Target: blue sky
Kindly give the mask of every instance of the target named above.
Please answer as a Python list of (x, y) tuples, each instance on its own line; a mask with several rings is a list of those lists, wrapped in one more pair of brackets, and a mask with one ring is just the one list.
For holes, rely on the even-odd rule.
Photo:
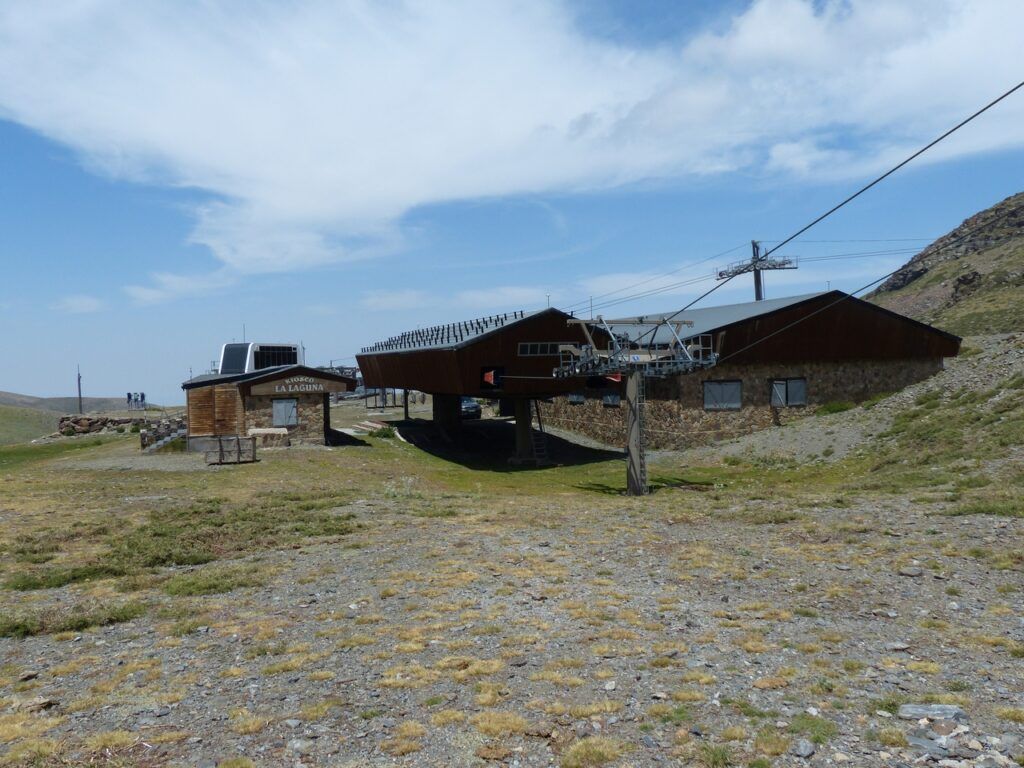
[[(180, 381), (207, 368), (223, 342), (238, 338), (304, 341), (311, 363), (324, 363), (406, 328), (520, 308), (573, 305), (646, 279), (645, 288), (703, 275), (747, 253), (749, 239), (774, 240), (788, 235), (870, 178), (1021, 79), (1013, 38), (1024, 19), (1020, 3), (904, 0), (885, 3), (761, 0), (757, 2), (437, 3), (209, 3), (172, 7), (99, 0), (90, 3), (10, 4), (0, 10), (0, 354), (0, 389), (47, 396), (70, 394), (80, 362), (87, 395), (143, 390), (157, 402), (181, 402)], [(1018, 94), (785, 250), (802, 257), (920, 247), (980, 209), (1022, 189), (1024, 96)], [(903, 263), (909, 253), (821, 262), (766, 276), (769, 297), (834, 287), (852, 290)], [(679, 307), (714, 284), (708, 281), (604, 309), (611, 315)], [(751, 298), (750, 280), (738, 279), (712, 296), (717, 303)], [(732, 254), (686, 267), (734, 247)]]

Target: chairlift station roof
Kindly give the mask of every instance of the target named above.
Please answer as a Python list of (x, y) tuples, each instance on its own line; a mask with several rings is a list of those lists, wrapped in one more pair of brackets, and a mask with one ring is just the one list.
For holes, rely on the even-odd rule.
[[(766, 365), (802, 362), (943, 358), (958, 354), (960, 338), (837, 290), (774, 299), (607, 320), (611, 333), (636, 339), (646, 331), (642, 344), (673, 344), (675, 337), (663, 321), (692, 323), (678, 329), (680, 339), (709, 334), (720, 363)], [(548, 396), (579, 390), (586, 382), (572, 378), (555, 380), (550, 377), (559, 360), (557, 355), (523, 356), (519, 345), (536, 342), (549, 345), (586, 343), (582, 327), (569, 314), (551, 308), (535, 312), (517, 312), (407, 332), (365, 348), (357, 358), (367, 386), (405, 388), (440, 394), (459, 394), (475, 396)], [(496, 389), (481, 385), (484, 372), (501, 370), (506, 384)], [(601, 322), (587, 323), (599, 347), (607, 339)]]

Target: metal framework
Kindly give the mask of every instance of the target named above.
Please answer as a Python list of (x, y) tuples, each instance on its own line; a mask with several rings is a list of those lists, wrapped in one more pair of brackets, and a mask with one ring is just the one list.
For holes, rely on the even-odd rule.
[[(584, 345), (559, 344), (560, 365), (553, 370), (554, 378), (565, 378), (585, 376), (600, 376), (638, 371), (649, 377), (664, 377), (689, 373), (714, 365), (717, 359), (712, 347), (711, 335), (705, 334), (687, 337), (682, 333), (683, 327), (692, 327), (692, 321), (678, 320), (659, 320), (648, 322), (641, 319), (614, 322), (614, 329), (600, 314), (594, 321), (574, 320), (567, 321), (581, 326), (588, 343)], [(600, 327), (609, 336), (608, 348), (602, 349), (595, 343), (590, 327)], [(635, 336), (617, 329), (624, 326), (635, 326), (647, 329)], [(660, 341), (658, 331), (662, 327), (670, 332), (670, 341)]]
[(730, 279), (741, 274), (752, 272), (754, 276), (755, 290), (755, 300), (761, 302), (764, 298), (763, 281), (762, 272), (767, 270), (794, 269), (798, 268), (798, 264), (791, 258), (781, 258), (762, 255), (760, 251), (760, 242), (751, 240), (752, 254), (750, 259), (734, 263), (718, 271), (717, 280), (723, 280)]
[[(584, 345), (559, 345), (560, 364), (552, 373), (557, 378), (626, 375), (627, 427), (627, 494), (632, 495), (646, 495), (649, 491), (645, 449), (643, 437), (646, 405), (646, 379), (688, 374), (714, 366), (718, 360), (709, 334), (686, 336), (682, 329), (694, 326), (692, 321), (670, 319), (617, 321), (610, 325), (599, 315), (594, 321), (570, 320), (570, 324), (580, 324), (588, 343)], [(591, 333), (591, 327), (601, 328), (609, 339), (607, 349), (598, 348)], [(633, 334), (620, 329), (634, 325), (639, 331)], [(669, 333), (658, 333), (665, 328)]]

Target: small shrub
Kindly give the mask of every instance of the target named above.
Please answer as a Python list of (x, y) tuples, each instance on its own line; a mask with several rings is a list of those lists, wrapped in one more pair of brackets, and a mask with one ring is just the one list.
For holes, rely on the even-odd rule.
[(702, 744), (698, 751), (698, 759), (701, 765), (707, 768), (727, 768), (733, 764), (731, 752), (728, 746), (724, 745), (720, 745)]
[(887, 727), (878, 732), (877, 737), (878, 742), (885, 746), (892, 747), (905, 747), (909, 744), (904, 734), (900, 729), (893, 727)]
[(255, 566), (227, 567), (215, 569), (209, 568), (172, 577), (164, 585), (164, 591), (170, 596), (196, 596), (228, 592), (241, 587), (260, 586), (265, 582)]
[(390, 426), (384, 426), (368, 432), (368, 437), (383, 439), (392, 439), (396, 436), (396, 432), (394, 428)]
[(816, 744), (822, 744), (834, 737), (838, 731), (836, 724), (830, 720), (805, 713), (800, 713), (793, 717), (790, 726), (791, 732), (805, 736)]

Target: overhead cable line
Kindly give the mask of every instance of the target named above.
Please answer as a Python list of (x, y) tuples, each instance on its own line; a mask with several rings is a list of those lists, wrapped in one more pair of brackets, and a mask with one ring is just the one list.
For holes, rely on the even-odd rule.
[(766, 257), (795, 239), (850, 202), (885, 179), (958, 130), (1024, 86), (1024, 80), (1016, 85), (969, 116), (880, 176), (875, 179), (841, 202), (803, 227), (795, 233), (766, 251), (762, 256)]
[(619, 289), (585, 299), (563, 307), (567, 310), (580, 306), (585, 306), (595, 299), (599, 299), (618, 294), (631, 289), (680, 272), (710, 261), (715, 260), (748, 246), (744, 243), (737, 246), (713, 255), (654, 276), (645, 279)]
[[(902, 266), (843, 296), (811, 313), (800, 318), (762, 337), (718, 360), (719, 364), (726, 361), (779, 334), (819, 314), (840, 303), (902, 271), (907, 265)], [(977, 232), (998, 223), (1009, 216), (1018, 214), (1018, 209), (1010, 208), (1000, 215), (981, 224), (975, 228), (967, 231), (951, 241), (940, 246), (933, 250), (932, 254), (938, 253), (953, 247)]]

